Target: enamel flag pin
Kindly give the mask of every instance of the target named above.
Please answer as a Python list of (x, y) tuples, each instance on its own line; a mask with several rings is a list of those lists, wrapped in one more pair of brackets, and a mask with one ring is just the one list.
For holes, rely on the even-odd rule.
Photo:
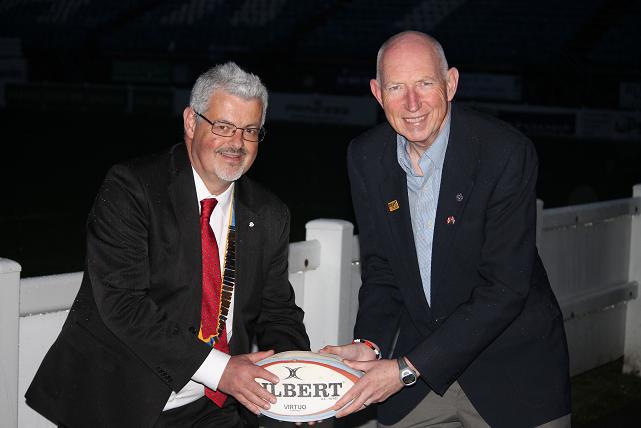
[(387, 204), (389, 212), (391, 212), (395, 211), (399, 209), (399, 205), (397, 200), (395, 200), (388, 202), (388, 204)]
[(455, 222), (456, 221), (454, 216), (449, 216), (446, 221), (447, 224), (449, 225), (453, 225)]

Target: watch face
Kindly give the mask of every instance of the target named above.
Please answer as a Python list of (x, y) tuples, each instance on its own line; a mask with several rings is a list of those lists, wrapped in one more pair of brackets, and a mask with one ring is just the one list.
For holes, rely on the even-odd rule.
[(416, 377), (413, 373), (409, 372), (411, 373), (405, 374), (402, 378), (402, 380), (403, 384), (407, 385), (411, 385), (416, 382)]

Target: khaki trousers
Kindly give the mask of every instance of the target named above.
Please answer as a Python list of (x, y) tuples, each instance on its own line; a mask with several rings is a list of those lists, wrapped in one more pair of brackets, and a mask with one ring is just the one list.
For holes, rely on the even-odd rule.
[[(458, 383), (454, 382), (442, 397), (432, 392), (407, 415), (394, 425), (386, 425), (378, 424), (378, 428), (491, 428), (478, 413)], [(560, 418), (541, 425), (536, 428), (569, 428), (571, 420), (570, 413)]]

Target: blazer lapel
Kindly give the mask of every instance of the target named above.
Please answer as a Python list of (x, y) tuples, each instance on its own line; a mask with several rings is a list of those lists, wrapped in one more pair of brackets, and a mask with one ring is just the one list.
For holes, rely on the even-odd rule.
[(420, 304), (422, 308), (427, 308), (429, 320), (429, 307), (422, 286), (411, 220), (406, 174), (398, 164), (395, 132), (394, 137), (388, 138), (385, 144), (382, 159), (382, 171), (387, 171), (387, 176), (380, 182), (380, 189), (382, 200), (385, 205), (385, 217), (390, 230), (391, 239), (389, 244), (394, 246), (394, 253), (399, 255), (399, 259), (403, 266), (402, 272), (406, 272), (406, 279), (399, 280), (399, 285), (408, 305)]
[(432, 268), (431, 279), (433, 294), (433, 303), (438, 300), (438, 294), (445, 291), (438, 288), (439, 280), (444, 273), (449, 254), (452, 242), (464, 219), (464, 210), (472, 191), (479, 159), (477, 138), (465, 127), (464, 120), (459, 117), (465, 113), (454, 107), (452, 108), (450, 135), (442, 173), (438, 204), (436, 214), (432, 253)]
[(172, 177), (168, 190), (173, 210), (177, 221), (180, 234), (181, 258), (177, 263), (180, 270), (180, 278), (193, 292), (194, 301), (192, 306), (196, 308), (188, 321), (191, 325), (198, 326), (200, 322), (200, 303), (202, 296), (202, 274), (201, 243), (198, 207), (196, 203), (197, 199), (192, 169), (183, 143), (174, 147), (172, 154)]
[(252, 260), (259, 260), (258, 248), (251, 243), (256, 241), (252, 234), (258, 233), (259, 220), (258, 215), (252, 206), (250, 184), (241, 177), (235, 184), (234, 193), (234, 206), (237, 235), (236, 248), (236, 284), (234, 290), (234, 314), (233, 333), (230, 348), (232, 355), (240, 352), (236, 349), (243, 346), (237, 341), (242, 337), (246, 336), (240, 329), (244, 328), (242, 308), (246, 307), (246, 303), (252, 292), (250, 288), (255, 282), (254, 271), (251, 267)]

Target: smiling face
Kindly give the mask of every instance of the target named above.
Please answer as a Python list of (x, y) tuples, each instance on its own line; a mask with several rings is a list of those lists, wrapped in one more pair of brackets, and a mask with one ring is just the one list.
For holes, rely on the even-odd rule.
[(418, 153), (423, 153), (432, 143), (443, 126), (449, 107), (449, 103), (454, 97), (458, 80), (458, 71), (452, 67), (445, 73), (439, 54), (433, 44), (426, 38), (411, 34), (407, 34), (391, 42), (386, 48), (381, 59), (379, 71), (379, 80), (370, 81), (371, 91), (383, 108), (390, 124), (398, 134), (404, 136)]
[[(218, 195), (228, 188), (231, 183), (241, 177), (252, 165), (256, 157), (259, 143), (247, 141), (242, 138), (242, 130), (238, 129), (232, 137), (217, 136), (211, 132), (211, 125), (202, 119), (198, 120), (192, 108), (188, 106), (183, 113), (185, 140), (192, 165), (212, 194)], [(214, 91), (209, 100), (209, 108), (205, 111), (200, 113), (211, 121), (224, 121), (242, 128), (249, 127), (261, 128), (262, 105), (261, 101), (257, 99), (246, 100), (219, 89)]]

